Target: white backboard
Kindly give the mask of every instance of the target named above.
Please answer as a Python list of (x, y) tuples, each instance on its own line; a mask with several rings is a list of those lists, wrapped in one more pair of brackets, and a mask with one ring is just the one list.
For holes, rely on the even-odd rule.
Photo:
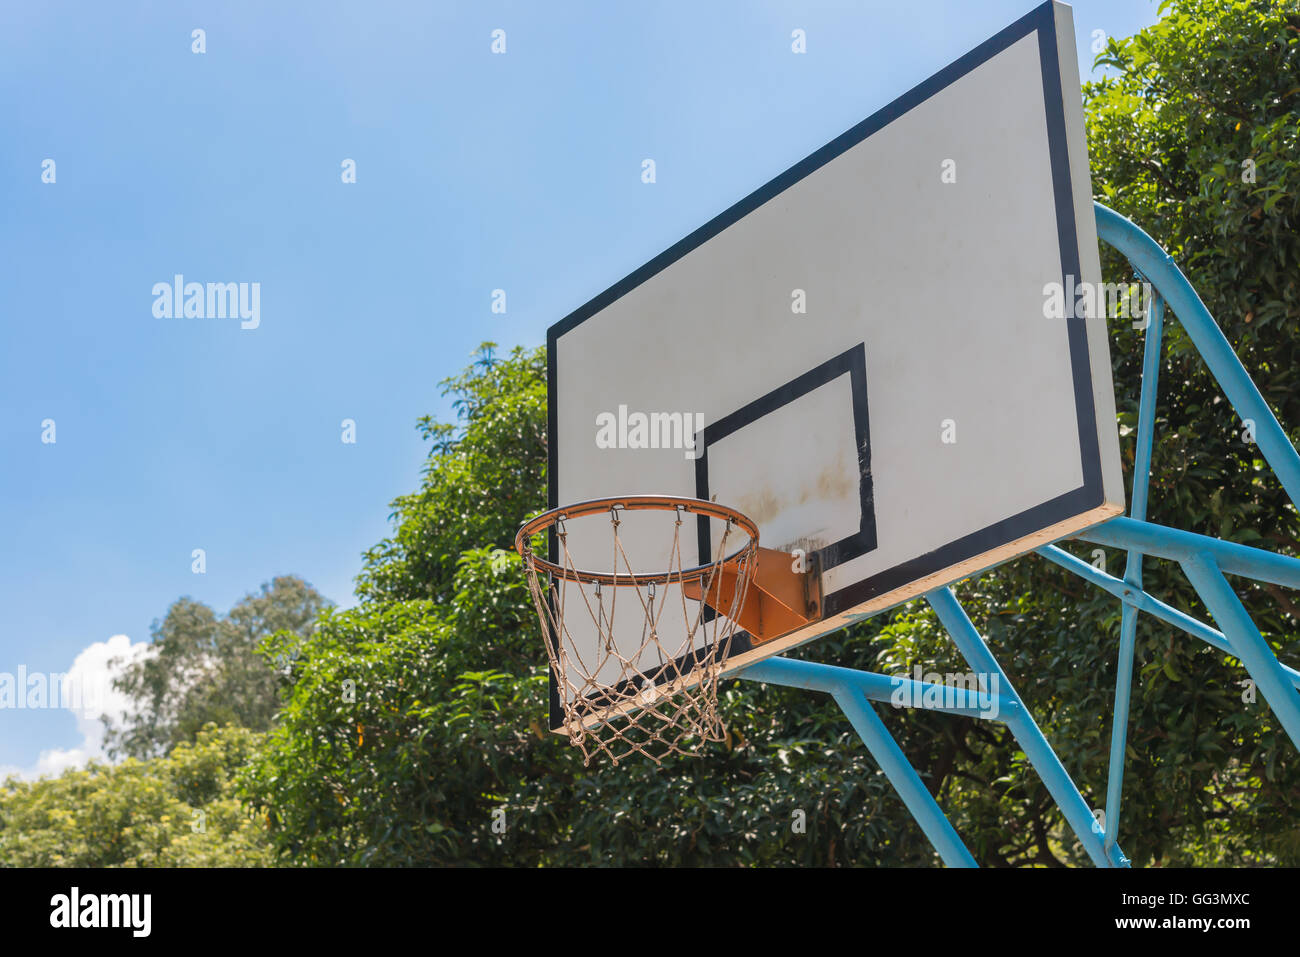
[[(758, 522), (764, 547), (817, 551), (823, 571), (824, 621), (757, 648), (739, 640), (728, 664), (737, 668), (1115, 515), (1123, 510), (1122, 474), (1104, 318), (1045, 318), (1045, 286), (1101, 280), (1070, 8), (1049, 2), (808, 157), (555, 325), (549, 332), (550, 506), (627, 494), (671, 494), (710, 499), (736, 507)], [(703, 426), (696, 448), (635, 448), (634, 414), (681, 413)], [(597, 527), (589, 544), (578, 533), (569, 543), (599, 564), (606, 539)], [(620, 424), (615, 447), (598, 433), (612, 418)], [(714, 542), (701, 530), (697, 544), (704, 561)]]

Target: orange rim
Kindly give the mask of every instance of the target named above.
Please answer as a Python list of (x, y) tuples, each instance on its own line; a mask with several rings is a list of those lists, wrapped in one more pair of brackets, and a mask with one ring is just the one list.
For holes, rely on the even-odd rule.
[[(746, 555), (752, 556), (757, 550), (759, 534), (756, 524), (744, 514), (734, 508), (694, 498), (658, 495), (636, 495), (592, 500), (548, 510), (523, 525), (515, 538), (515, 548), (530, 567), (543, 569), (553, 576), (568, 580), (612, 585), (661, 584), (696, 581), (705, 578), (718, 566), (740, 561)], [(617, 510), (630, 511), (650, 510), (679, 511), (725, 521), (742, 529), (749, 536), (749, 541), (726, 558), (674, 572), (641, 575), (597, 572), (567, 568), (538, 556), (529, 543), (533, 535), (558, 527), (564, 521)]]

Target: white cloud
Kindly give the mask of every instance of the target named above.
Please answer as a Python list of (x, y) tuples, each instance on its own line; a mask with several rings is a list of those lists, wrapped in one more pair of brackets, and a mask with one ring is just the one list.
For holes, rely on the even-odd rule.
[(80, 652), (61, 682), (60, 703), (74, 714), (81, 742), (73, 748), (54, 748), (41, 751), (33, 766), (0, 765), (0, 781), (11, 774), (28, 780), (47, 775), (56, 775), (69, 768), (81, 766), (91, 760), (107, 760), (104, 749), (105, 715), (117, 719), (130, 712), (130, 699), (112, 687), (112, 681), (121, 668), (147, 654), (151, 646), (148, 642), (132, 643), (127, 635), (115, 635), (105, 642), (95, 642)]
[(83, 766), (91, 757), (91, 753), (78, 747), (71, 749), (53, 749), (43, 750), (33, 766), (25, 768), (14, 765), (0, 765), (0, 781), (12, 775), (28, 780), (46, 776), (56, 776), (69, 768)]

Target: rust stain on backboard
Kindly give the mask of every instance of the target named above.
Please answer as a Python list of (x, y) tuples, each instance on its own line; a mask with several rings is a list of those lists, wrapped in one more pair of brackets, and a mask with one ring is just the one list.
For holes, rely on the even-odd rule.
[[(761, 528), (789, 510), (819, 502), (847, 499), (857, 500), (860, 494), (860, 478), (856, 475), (858, 463), (846, 464), (845, 453), (839, 452), (834, 461), (801, 481), (793, 495), (780, 493), (769, 487), (760, 488), (730, 503), (757, 523)], [(770, 546), (788, 552), (798, 549), (810, 552), (824, 548), (829, 543), (820, 537), (804, 535), (792, 541), (775, 544)]]

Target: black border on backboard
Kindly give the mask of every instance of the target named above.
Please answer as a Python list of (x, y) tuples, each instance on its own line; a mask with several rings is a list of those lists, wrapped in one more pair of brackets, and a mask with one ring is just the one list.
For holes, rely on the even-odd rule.
[[(867, 396), (865, 343), (861, 343), (706, 427), (696, 441), (701, 454), (696, 460), (696, 498), (710, 501), (708, 447), (750, 424), (842, 376), (849, 376), (858, 462), (860, 521), (858, 532), (818, 549), (810, 558), (823, 571), (872, 551), (877, 546)], [(710, 521), (700, 516), (697, 527), (699, 565), (709, 562), (713, 554)], [(734, 633), (729, 651), (732, 656), (752, 649), (751, 635), (739, 629)], [(710, 621), (715, 617), (712, 608), (705, 606), (701, 611), (703, 620)]]
[[(696, 497), (707, 501), (712, 499), (709, 481), (709, 447), (773, 412), (844, 376), (849, 376), (852, 399), (852, 410), (858, 461), (860, 523), (858, 531), (817, 550), (816, 559), (823, 571), (874, 550), (877, 545), (871, 460), (867, 392), (865, 343), (860, 343), (789, 382), (705, 427), (696, 447), (701, 453), (696, 460)], [(699, 564), (712, 560), (711, 524), (706, 518), (698, 522)]]
[[(548, 495), (550, 508), (558, 507), (557, 346), (559, 338), (764, 204), (1023, 38), (1037, 32), (1039, 47), (1062, 276), (1080, 277), (1080, 261), (1070, 171), (1054, 5), (1049, 0), (897, 99), (802, 160), (564, 318), (548, 329)], [(825, 597), (822, 614), (830, 617), (914, 581), (1096, 507), (1105, 501), (1086, 331), (1083, 318), (1066, 319), (1081, 448), (1082, 486)], [(561, 726), (555, 676), (551, 675), (551, 727)], [(556, 542), (551, 538), (551, 560), (556, 560)]]

